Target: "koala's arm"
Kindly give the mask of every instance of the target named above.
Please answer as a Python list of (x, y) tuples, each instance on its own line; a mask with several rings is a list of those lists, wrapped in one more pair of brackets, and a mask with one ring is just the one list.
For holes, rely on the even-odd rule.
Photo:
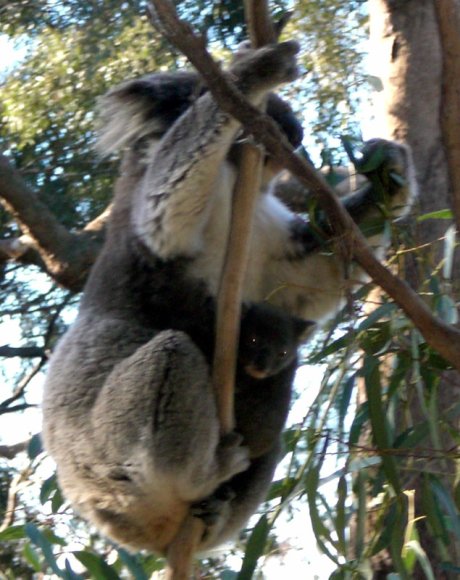
[[(240, 126), (238, 122), (218, 108), (210, 93), (200, 96), (174, 124), (161, 140), (148, 165), (147, 171), (134, 203), (133, 219), (136, 232), (152, 252), (164, 259), (182, 255), (194, 255), (203, 242), (201, 234), (209, 219), (213, 204), (228, 204), (235, 179), (234, 170), (225, 160)], [(258, 50), (235, 64), (230, 72), (237, 85), (254, 104), (258, 104), (267, 92), (279, 84), (294, 79), (297, 74), (295, 61), (298, 45), (294, 42), (287, 42)]]
[[(375, 139), (366, 143), (363, 152), (363, 161), (378, 153), (381, 157), (381, 162), (371, 171), (364, 175), (369, 179), (355, 191), (340, 198), (342, 202), (356, 223), (361, 226), (363, 233), (368, 237), (383, 235), (385, 221), (404, 217), (409, 211), (417, 192), (414, 166), (409, 148), (401, 144), (381, 139)], [(311, 220), (295, 222), (294, 231), (296, 240), (304, 250), (299, 253), (300, 258), (323, 247), (327, 236), (332, 232), (327, 217), (319, 210), (312, 224)], [(283, 179), (274, 184), (274, 194), (278, 196), (288, 205), (290, 200), (300, 214), (302, 203), (305, 212), (308, 210), (310, 195), (296, 179)]]

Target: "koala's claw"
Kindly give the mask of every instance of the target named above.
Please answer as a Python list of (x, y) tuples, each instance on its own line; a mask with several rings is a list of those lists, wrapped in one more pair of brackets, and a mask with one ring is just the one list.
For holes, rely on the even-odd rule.
[(234, 65), (231, 70), (239, 79), (239, 85), (244, 91), (259, 90), (263, 90), (273, 88), (282, 83), (294, 80), (299, 76), (299, 70), (296, 60), (296, 56), (300, 49), (299, 44), (295, 41), (288, 41), (283, 43), (268, 45), (256, 50), (248, 50), (238, 55)]
[(191, 505), (191, 514), (195, 517), (200, 518), (205, 524), (208, 527), (215, 525), (230, 501), (235, 498), (235, 493), (228, 484), (223, 484), (210, 496)]
[(249, 451), (247, 447), (241, 445), (244, 438), (239, 434), (235, 432), (230, 433), (225, 435), (221, 438), (218, 449), (218, 453), (220, 468), (220, 476), (222, 482), (229, 479), (238, 473), (244, 471), (248, 468), (250, 463), (249, 458)]
[(211, 495), (204, 499), (192, 504), (190, 509), (192, 516), (201, 519), (204, 523), (207, 529), (204, 534), (205, 538), (209, 533), (209, 528), (215, 526), (224, 513), (229, 507), (229, 503), (237, 496), (228, 484), (223, 484)]

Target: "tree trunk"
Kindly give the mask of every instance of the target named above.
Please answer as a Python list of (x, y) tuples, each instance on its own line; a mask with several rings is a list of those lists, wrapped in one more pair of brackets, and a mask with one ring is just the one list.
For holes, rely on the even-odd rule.
[[(456, 42), (450, 43), (445, 31), (441, 37), (442, 22), (436, 2), (443, 2), (443, 8), (451, 8), (450, 19), (460, 16), (460, 0), (369, 0), (371, 32), (371, 57), (375, 65), (375, 74), (381, 78), (383, 85), (378, 116), (386, 120), (387, 138), (407, 142), (412, 148), (419, 187), (419, 212), (423, 214), (447, 208), (457, 209), (455, 189), (451, 185), (458, 169), (453, 161), (460, 153), (450, 135), (460, 135), (460, 112), (458, 106), (460, 75), (449, 76), (449, 62), (460, 68), (460, 54), (454, 54), (458, 49), (459, 27), (451, 26)], [(444, 220), (428, 220), (413, 224), (415, 244), (427, 244), (421, 254), (407, 265), (408, 282), (415, 287), (430, 274), (443, 255), (443, 237), (451, 222)], [(435, 547), (434, 531), (427, 528), (423, 519), (417, 523), (421, 543), (427, 554), (437, 579), (452, 578), (440, 566), (442, 559)], [(460, 374), (451, 371), (440, 388), (440, 412), (450, 406), (458, 397), (460, 386)], [(416, 489), (416, 516), (423, 516), (422, 472), (414, 481), (413, 473), (407, 489)], [(381, 578), (388, 570), (388, 557), (374, 561), (374, 578)], [(451, 562), (460, 562), (460, 553), (453, 540), (448, 549)], [(454, 485), (454, 473), (444, 475), (447, 488), (452, 489)], [(458, 255), (452, 280), (459, 280), (460, 266)], [(421, 570), (417, 568), (412, 578), (426, 578)], [(445, 449), (451, 449), (455, 445), (451, 440), (444, 440)], [(422, 417), (421, 411), (413, 408), (414, 416)], [(444, 25), (449, 20), (444, 12)]]

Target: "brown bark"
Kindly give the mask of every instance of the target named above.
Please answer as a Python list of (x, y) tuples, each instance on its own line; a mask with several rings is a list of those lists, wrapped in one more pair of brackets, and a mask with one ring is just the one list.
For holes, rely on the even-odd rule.
[(442, 134), (448, 165), (452, 206), (458, 230), (460, 229), (460, 133), (459, 129), (460, 111), (460, 3), (456, 0), (444, 0), (434, 3), (437, 18), (442, 49), (442, 68), (441, 121)]
[(106, 212), (92, 222), (84, 230), (72, 233), (62, 226), (54, 215), (27, 184), (5, 156), (0, 155), (0, 198), (7, 211), (18, 221), (25, 236), (17, 240), (3, 240), (0, 246), (0, 260), (15, 259), (23, 263), (38, 265), (62, 286), (75, 291), (81, 290), (102, 243), (104, 226), (107, 218)]
[[(417, 171), (420, 194), (419, 201), (421, 214), (452, 207), (458, 223), (459, 177), (460, 166), (459, 147), (460, 123), (459, 90), (460, 74), (459, 27), (458, 23), (460, 4), (459, 0), (409, 0), (402, 2), (391, 0), (370, 0), (372, 54), (384, 87), (384, 108), (381, 113), (386, 119), (388, 130), (387, 137), (405, 140), (411, 146)], [(442, 238), (450, 224), (443, 220), (430, 220), (413, 225), (417, 242), (427, 244), (428, 250), (417, 252), (417, 260), (410, 263), (407, 269), (407, 280), (415, 288), (429, 275), (442, 257), (442, 245), (432, 242)], [(423, 519), (417, 523), (421, 543), (427, 554), (437, 579), (452, 578), (441, 567), (442, 558), (438, 552), (433, 532)], [(441, 416), (456, 400), (460, 386), (460, 374), (453, 371), (444, 377), (444, 384), (440, 386), (439, 409)], [(423, 503), (423, 473), (414, 472), (405, 482), (409, 489), (416, 489), (416, 516), (422, 516), (425, 510)], [(444, 473), (444, 483), (448, 489), (454, 486), (454, 473), (446, 473), (445, 465), (433, 463), (429, 467), (435, 472)], [(425, 419), (423, 412), (415, 396), (410, 409), (414, 422)], [(453, 537), (452, 542), (445, 548), (454, 563), (459, 561), (459, 547)], [(375, 578), (389, 570), (385, 564), (375, 562)], [(446, 450), (455, 449), (455, 442), (445, 436), (443, 443)], [(419, 567), (411, 577), (417, 579), (426, 577)], [(459, 271), (457, 260), (457, 277)]]
[[(412, 148), (420, 192), (419, 199), (420, 214), (427, 213), (450, 206), (449, 185), (447, 163), (440, 124), (442, 68), (442, 53), (434, 10), (434, 0), (408, 0), (404, 2), (396, 2), (389, 0), (370, 0), (371, 28), (371, 53), (384, 87), (384, 110), (380, 113), (385, 117), (388, 133), (386, 137), (407, 142)], [(422, 242), (428, 242), (443, 236), (447, 225), (439, 219), (426, 226), (417, 226), (417, 237)]]

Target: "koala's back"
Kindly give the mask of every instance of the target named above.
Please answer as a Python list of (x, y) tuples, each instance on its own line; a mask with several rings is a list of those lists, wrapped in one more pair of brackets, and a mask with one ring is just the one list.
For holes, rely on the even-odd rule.
[[(119, 414), (119, 422), (116, 413), (109, 415), (98, 412), (98, 396), (117, 364), (127, 360), (152, 337), (151, 332), (120, 318), (104, 318), (91, 311), (83, 313), (61, 341), (53, 356), (47, 378), (43, 403), (44, 424), (43, 431), (45, 446), (56, 461), (59, 485), (77, 512), (97, 526), (102, 532), (125, 546), (137, 549), (143, 548), (163, 555), (188, 511), (189, 503), (181, 499), (175, 488), (175, 477), (170, 478), (157, 468), (152, 453), (154, 433), (151, 414), (144, 413), (150, 399), (138, 400), (136, 405), (130, 402), (130, 384), (120, 384), (119, 400), (112, 401)], [(127, 397), (123, 405), (123, 391)]]

